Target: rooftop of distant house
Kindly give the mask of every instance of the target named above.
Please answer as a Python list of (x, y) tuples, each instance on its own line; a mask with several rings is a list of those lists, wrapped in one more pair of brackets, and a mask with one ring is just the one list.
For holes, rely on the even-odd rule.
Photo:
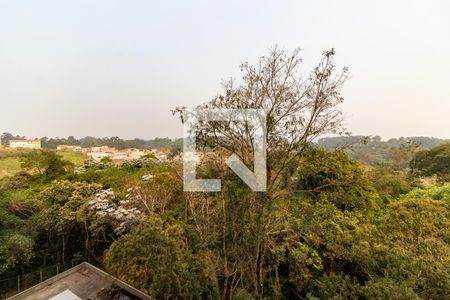
[(87, 263), (82, 263), (41, 283), (7, 299), (10, 300), (77, 300), (85, 299), (108, 300), (116, 299), (139, 300), (149, 300), (153, 298), (136, 289), (105, 272)]

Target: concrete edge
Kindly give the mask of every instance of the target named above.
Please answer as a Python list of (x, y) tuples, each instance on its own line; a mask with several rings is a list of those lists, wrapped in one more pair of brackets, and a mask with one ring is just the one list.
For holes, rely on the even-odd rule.
[(13, 296), (6, 299), (7, 300), (18, 300), (31, 294), (73, 273), (78, 271), (84, 267), (88, 268), (95, 272), (99, 273), (103, 276), (107, 278), (111, 279), (112, 283), (118, 286), (124, 290), (132, 294), (145, 300), (155, 300), (151, 297), (142, 292), (128, 284), (111, 275), (100, 269), (86, 262), (83, 262), (63, 272), (25, 290)]

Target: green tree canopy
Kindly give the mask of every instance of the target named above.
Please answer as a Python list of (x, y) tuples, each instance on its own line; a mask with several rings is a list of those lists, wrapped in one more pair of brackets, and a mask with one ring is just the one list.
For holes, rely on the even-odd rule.
[(208, 265), (208, 261), (203, 257), (188, 252), (183, 241), (183, 231), (178, 225), (165, 225), (161, 219), (155, 217), (151, 217), (141, 224), (137, 226), (133, 231), (114, 242), (106, 253), (105, 262), (108, 270), (123, 280), (159, 299), (172, 299), (176, 298), (191, 299), (199, 299), (217, 297), (212, 271)]
[(450, 181), (450, 143), (439, 146), (433, 148), (429, 150), (421, 151), (416, 154), (415, 158), (412, 162), (412, 168), (416, 170), (419, 175), (424, 176), (431, 176), (436, 175), (440, 181)]
[(47, 150), (33, 150), (33, 151), (22, 154), (20, 158), (22, 168), (31, 172), (34, 174), (42, 175), (46, 179), (54, 179), (64, 174), (74, 165), (70, 162), (62, 159), (62, 157), (53, 151)]

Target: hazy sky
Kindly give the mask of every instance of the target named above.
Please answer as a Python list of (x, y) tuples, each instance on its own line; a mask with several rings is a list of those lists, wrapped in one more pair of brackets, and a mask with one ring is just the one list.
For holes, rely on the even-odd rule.
[(41, 1), (0, 0), (0, 132), (7, 131), (32, 137), (51, 136), (111, 136), (151, 138), (182, 136), (179, 122), (169, 111), (176, 106), (193, 106), (208, 100), (219, 92), (221, 80), (231, 77), (240, 78), (238, 66), (241, 61), (254, 62), (276, 44), (288, 50), (303, 48), (303, 72), (307, 75), (318, 61), (323, 50), (335, 47), (337, 64), (350, 67), (351, 79), (344, 88), (345, 103), (343, 107), (347, 115), (347, 126), (353, 133), (389, 137), (421, 135), (450, 138), (450, 1), (342, 1), (90, 1)]

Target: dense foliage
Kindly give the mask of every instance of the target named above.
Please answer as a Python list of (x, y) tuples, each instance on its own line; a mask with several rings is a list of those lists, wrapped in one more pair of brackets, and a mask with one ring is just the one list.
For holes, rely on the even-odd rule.
[(446, 144), (427, 150), (418, 152), (414, 161), (411, 163), (413, 168), (416, 169), (419, 174), (423, 176), (429, 176), (436, 175), (439, 181), (450, 181), (450, 144)]
[[(328, 51), (307, 82), (295, 80), (294, 68), (300, 61), (295, 53), (291, 56), (276, 50), (267, 58), (262, 58), (259, 69), (244, 65), (246, 86), (225, 85), (226, 91), (211, 102), (208, 107), (226, 107), (231, 103), (239, 107), (254, 107), (256, 101), (263, 106), (272, 107), (273, 115), (269, 115), (268, 192), (252, 192), (224, 163), (226, 157), (241, 145), (240, 158), (250, 165), (251, 156), (245, 147), (252, 136), (237, 137), (243, 140), (214, 139), (214, 132), (233, 135), (241, 129), (239, 124), (200, 124), (200, 142), (209, 148), (198, 168), (198, 177), (222, 179), (222, 191), (213, 193), (183, 192), (182, 165), (175, 161), (160, 162), (147, 158), (117, 166), (106, 161), (98, 163), (87, 162), (83, 170), (76, 172), (59, 156), (49, 151), (28, 152), (22, 159), (23, 172), (0, 180), (0, 278), (7, 278), (30, 272), (46, 265), (65, 262), (75, 257), (86, 257), (126, 282), (159, 299), (450, 299), (450, 198), (448, 176), (450, 154), (446, 145), (419, 153), (416, 147), (398, 145), (390, 154), (397, 159), (370, 167), (353, 159), (343, 150), (327, 150), (313, 146), (314, 139), (322, 133), (340, 129), (340, 112), (335, 110), (341, 101), (340, 86), (344, 77), (335, 74), (334, 51)], [(296, 129), (283, 136), (285, 126)], [(303, 119), (296, 118), (296, 113), (302, 114)]]
[[(251, 269), (252, 245), (256, 242), (255, 227), (257, 216), (249, 207), (256, 205), (254, 195), (230, 174), (224, 176), (230, 180), (222, 194), (181, 193), (180, 165), (174, 163), (161, 163), (152, 160), (142, 165), (90, 167), (80, 175), (66, 169), (65, 173), (22, 173), (1, 180), (0, 201), (0, 277), (6, 278), (79, 256), (89, 257), (123, 280), (159, 298), (253, 298)], [(292, 193), (288, 195), (279, 194), (280, 200), (271, 208), (272, 216), (267, 235), (267, 255), (264, 263), (267, 267), (262, 275), (266, 298), (355, 299), (444, 299), (448, 298), (450, 249), (449, 240), (450, 200), (449, 183), (440, 186), (417, 184), (417, 179), (401, 170), (394, 176), (390, 167), (367, 168), (350, 159), (345, 152), (310, 149), (298, 162), (290, 177)], [(112, 216), (99, 214), (88, 205), (98, 192), (111, 187), (116, 194), (108, 201), (118, 204), (125, 201), (125, 207), (137, 207), (144, 217), (118, 236), (114, 231), (118, 224)], [(217, 174), (217, 159), (213, 158), (202, 167), (202, 174)]]

